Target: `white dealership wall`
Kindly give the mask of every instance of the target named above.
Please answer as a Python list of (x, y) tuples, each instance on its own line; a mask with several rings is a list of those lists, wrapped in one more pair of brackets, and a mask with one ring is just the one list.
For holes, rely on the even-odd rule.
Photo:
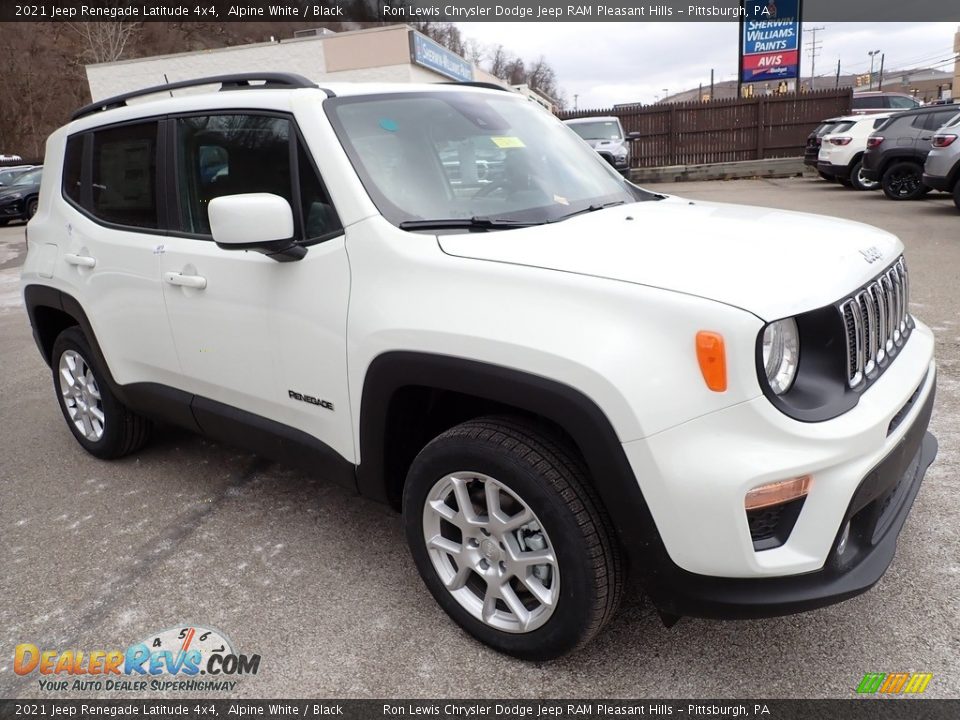
[[(294, 72), (316, 81), (426, 83), (450, 81), (449, 77), (412, 63), (410, 56), (409, 33), (414, 31), (405, 24), (308, 37), (282, 39), (278, 41), (89, 65), (85, 68), (93, 101), (147, 87), (200, 77), (249, 72)], [(474, 67), (474, 80), (506, 85), (481, 69)], [(184, 89), (176, 94), (204, 91), (200, 89)]]

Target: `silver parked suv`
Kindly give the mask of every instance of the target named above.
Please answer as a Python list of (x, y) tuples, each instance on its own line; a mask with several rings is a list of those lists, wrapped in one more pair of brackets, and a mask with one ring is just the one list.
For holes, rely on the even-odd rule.
[(952, 193), (956, 206), (960, 211), (960, 142), (956, 142), (960, 134), (960, 113), (953, 120), (938, 131), (932, 139), (932, 148), (926, 159), (922, 178), (924, 184), (934, 189)]

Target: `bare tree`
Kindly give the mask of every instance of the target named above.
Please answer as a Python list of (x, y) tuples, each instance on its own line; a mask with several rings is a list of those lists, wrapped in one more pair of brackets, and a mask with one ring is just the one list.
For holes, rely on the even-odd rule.
[(99, 63), (116, 61), (121, 58), (128, 43), (141, 30), (141, 23), (133, 22), (86, 22), (82, 23), (70, 23), (71, 29), (79, 36), (82, 46), (81, 57), (91, 63)]

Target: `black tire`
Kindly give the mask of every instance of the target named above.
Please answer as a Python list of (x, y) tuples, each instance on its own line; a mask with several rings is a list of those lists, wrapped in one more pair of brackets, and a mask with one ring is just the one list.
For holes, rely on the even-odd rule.
[(26, 213), (24, 218), (29, 221), (35, 214), (37, 210), (38, 206), (38, 198), (30, 198), (27, 202), (25, 208)]
[[(550, 660), (572, 651), (589, 642), (614, 615), (621, 598), (626, 574), (623, 556), (607, 515), (589, 481), (585, 467), (569, 443), (534, 424), (509, 417), (495, 416), (469, 421), (448, 430), (429, 443), (415, 459), (408, 474), (403, 496), (403, 513), (408, 542), (419, 571), (430, 592), (450, 617), (478, 640), (499, 651), (526, 660)], [(559, 597), (549, 618), (539, 627), (527, 632), (510, 632), (498, 629), (471, 614), (444, 586), (428, 553), (424, 529), (424, 506), (435, 485), (451, 473), (474, 473), (489, 476), (505, 487), (531, 509), (552, 543), (559, 574)]]
[(955, 205), (959, 211), (960, 209), (960, 180), (954, 186), (952, 194)]
[(883, 191), (887, 198), (900, 201), (917, 199), (924, 195), (927, 188), (922, 183), (922, 167), (916, 163), (911, 161), (896, 161), (884, 171), (881, 181)]
[(880, 183), (867, 181), (861, 177), (862, 165), (862, 161), (858, 160), (851, 169), (850, 175), (851, 185), (853, 189), (860, 191), (876, 190), (880, 187)]
[[(109, 387), (104, 370), (92, 351), (84, 334), (76, 325), (63, 331), (54, 343), (51, 361), (54, 386), (60, 408), (69, 428), (81, 446), (91, 454), (102, 459), (117, 459), (140, 449), (148, 440), (151, 426), (148, 420), (130, 410), (118, 400)], [(70, 415), (62, 386), (63, 378), (60, 371), (61, 360), (67, 352), (75, 353), (85, 362), (100, 394), (100, 409), (103, 415), (102, 434), (97, 440), (87, 438), (76, 425)]]
[(3, 218), (4, 219), (0, 219), (0, 227), (4, 227), (5, 226), (9, 223), (9, 219)]

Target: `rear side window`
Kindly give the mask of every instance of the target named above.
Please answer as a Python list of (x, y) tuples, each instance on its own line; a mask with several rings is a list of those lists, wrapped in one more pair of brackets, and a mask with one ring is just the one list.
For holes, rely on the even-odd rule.
[(911, 109), (917, 107), (918, 103), (910, 98), (899, 96), (891, 96), (888, 98), (889, 102), (889, 107), (896, 109)]
[(98, 130), (93, 133), (91, 202), (90, 209), (94, 216), (104, 221), (132, 227), (158, 228), (157, 175), (157, 122), (147, 122)]
[(830, 133), (833, 134), (845, 132), (852, 128), (855, 122), (841, 122), (834, 126)]
[(852, 101), (852, 109), (856, 110), (859, 109), (863, 109), (877, 107), (876, 101), (871, 98), (862, 98), (854, 97)]
[(873, 126), (874, 130), (879, 129), (883, 126), (888, 122), (889, 118), (881, 118), (873, 121)]
[(62, 181), (62, 190), (64, 195), (79, 205), (82, 203), (81, 192), (82, 168), (84, 136), (80, 135), (68, 138), (65, 151)]

